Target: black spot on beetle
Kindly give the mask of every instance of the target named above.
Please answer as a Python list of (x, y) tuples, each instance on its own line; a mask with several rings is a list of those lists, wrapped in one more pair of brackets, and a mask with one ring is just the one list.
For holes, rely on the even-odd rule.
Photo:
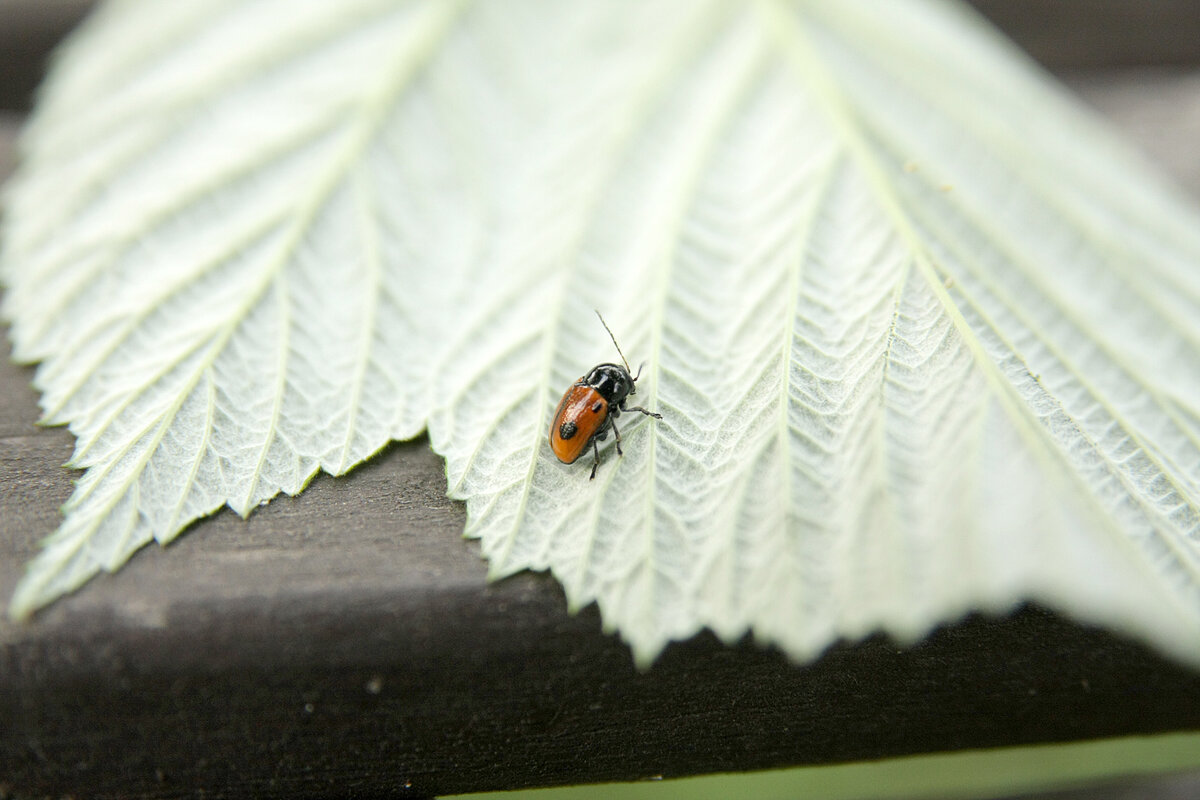
[(577, 433), (578, 428), (575, 422), (571, 421), (567, 421), (561, 424), (559, 431), (560, 438), (564, 440), (570, 439)]

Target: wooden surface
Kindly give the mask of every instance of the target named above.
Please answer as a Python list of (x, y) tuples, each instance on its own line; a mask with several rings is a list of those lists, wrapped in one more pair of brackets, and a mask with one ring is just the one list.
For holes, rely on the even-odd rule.
[(35, 89), (45, 68), (50, 51), (68, 31), (82, 19), (92, 4), (89, 0), (0, 0), (0, 67), (4, 68), (0, 76), (0, 109), (25, 110), (32, 105)]
[(1054, 69), (1088, 69), (1150, 65), (1189, 65), (1200, 63), (1200, 0), (971, 0), (972, 4), (1042, 63)]
[[(707, 635), (672, 647), (648, 674), (636, 673), (624, 645), (602, 633), (594, 609), (571, 618), (556, 584), (544, 575), (521, 575), (489, 588), (476, 546), (460, 539), (464, 510), (445, 499), (442, 463), (420, 441), (393, 446), (345, 479), (318, 478), (300, 498), (279, 498), (244, 522), (227, 510), (199, 523), (173, 546), (143, 550), (118, 576), (104, 576), (23, 626), (0, 621), (0, 795), (150, 796), (406, 796), (879, 758), (902, 754), (1200, 728), (1200, 677), (1110, 633), (1082, 628), (1032, 608), (1002, 620), (971, 618), (904, 652), (879, 639), (837, 648), (806, 668), (754, 647), (723, 648)], [(40, 538), (54, 529), (74, 476), (58, 466), (71, 454), (71, 437), (63, 429), (39, 429), (30, 369), (0, 363), (0, 595), (7, 597)], [(1195, 147), (1200, 120), (1200, 72), (1076, 75), (1074, 85), (1135, 135), (1198, 194)], [(13, 125), (0, 123), (0, 166), (8, 164)]]

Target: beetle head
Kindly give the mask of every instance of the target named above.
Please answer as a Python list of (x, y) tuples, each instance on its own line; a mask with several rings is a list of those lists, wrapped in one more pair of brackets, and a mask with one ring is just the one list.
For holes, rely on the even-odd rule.
[(584, 377), (584, 382), (595, 390), (611, 405), (619, 404), (629, 395), (634, 393), (634, 384), (635, 378), (621, 365), (606, 363), (595, 367)]

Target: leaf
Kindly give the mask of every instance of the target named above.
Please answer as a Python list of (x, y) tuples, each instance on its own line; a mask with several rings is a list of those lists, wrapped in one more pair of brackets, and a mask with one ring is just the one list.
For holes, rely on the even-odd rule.
[[(262, 2), (109, 5), (67, 51), (25, 140), (25, 166), (11, 189), (2, 270), (19, 358), (36, 362), (48, 422), (69, 424), (79, 443), (72, 465), (87, 469), (65, 516), (9, 605), (19, 617), (226, 504), (243, 515), (279, 492), (297, 493), (319, 468), (340, 474), (387, 442), (427, 427), (496, 578), (524, 569), (553, 570), (575, 609), (594, 600), (645, 665), (668, 643), (707, 627), (730, 642), (749, 632), (807, 659), (835, 640), (884, 630), (905, 641), (972, 609), (1001, 611), (1028, 598), (1133, 633), (1182, 659), (1200, 661), (1200, 216), (959, 7), (930, 2), (851, 2), (667, 3)], [(601, 308), (630, 358), (646, 362), (635, 399), (665, 418), (620, 417), (625, 457), (606, 450), (596, 481), (551, 456), (545, 434), (560, 393), (592, 365), (616, 356), (591, 310)]]

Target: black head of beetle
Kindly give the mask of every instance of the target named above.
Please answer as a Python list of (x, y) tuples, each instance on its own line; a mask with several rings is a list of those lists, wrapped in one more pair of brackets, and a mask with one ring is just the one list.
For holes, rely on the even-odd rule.
[(584, 378), (583, 383), (592, 388), (606, 400), (611, 408), (619, 405), (630, 395), (635, 394), (635, 378), (623, 366), (606, 362), (591, 369)]

